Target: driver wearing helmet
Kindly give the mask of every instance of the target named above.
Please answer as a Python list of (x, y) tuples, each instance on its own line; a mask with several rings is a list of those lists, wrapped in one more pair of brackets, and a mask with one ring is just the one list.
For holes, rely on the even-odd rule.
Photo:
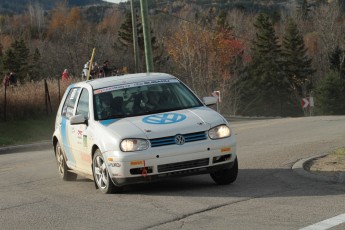
[(103, 118), (108, 117), (112, 115), (111, 105), (112, 99), (112, 94), (110, 93), (104, 93), (100, 95), (101, 109), (101, 117)]
[(149, 111), (158, 109), (160, 106), (160, 99), (162, 92), (162, 91), (161, 87), (157, 85), (153, 85), (148, 89), (147, 96), (147, 101), (145, 105), (145, 106)]

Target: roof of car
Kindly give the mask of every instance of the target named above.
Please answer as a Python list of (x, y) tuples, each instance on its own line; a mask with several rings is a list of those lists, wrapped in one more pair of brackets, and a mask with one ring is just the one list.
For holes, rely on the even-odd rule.
[(134, 74), (127, 74), (119, 76), (114, 76), (102, 78), (91, 80), (84, 82), (91, 85), (93, 89), (98, 89), (102, 88), (119, 84), (125, 84), (129, 83), (140, 82), (150, 80), (158, 80), (171, 79), (175, 79), (177, 78), (169, 74), (163, 73), (138, 73)]

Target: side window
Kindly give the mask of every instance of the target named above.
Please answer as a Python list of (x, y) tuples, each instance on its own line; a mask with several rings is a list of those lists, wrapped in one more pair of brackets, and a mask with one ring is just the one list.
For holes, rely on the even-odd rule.
[(62, 116), (67, 118), (68, 120), (72, 115), (73, 117), (73, 111), (75, 107), (76, 101), (76, 100), (78, 97), (80, 90), (80, 88), (75, 88), (71, 89), (66, 98), (62, 111)]
[(88, 90), (84, 88), (81, 93), (81, 96), (80, 96), (76, 111), (76, 115), (81, 114), (86, 118), (88, 119), (89, 117), (89, 94)]

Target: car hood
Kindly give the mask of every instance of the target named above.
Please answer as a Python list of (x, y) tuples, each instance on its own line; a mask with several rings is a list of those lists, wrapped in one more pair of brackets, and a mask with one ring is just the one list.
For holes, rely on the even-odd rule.
[(177, 134), (185, 134), (206, 131), (215, 126), (226, 123), (226, 120), (219, 114), (215, 111), (207, 107), (197, 107), (199, 108), (188, 109), (148, 115), (118, 119), (104, 121), (100, 122), (107, 127), (109, 131), (114, 133), (121, 138), (146, 138), (150, 139), (168, 136), (173, 136)]

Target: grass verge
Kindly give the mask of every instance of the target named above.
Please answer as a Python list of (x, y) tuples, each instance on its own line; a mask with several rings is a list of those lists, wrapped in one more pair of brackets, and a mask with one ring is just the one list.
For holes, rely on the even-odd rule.
[(48, 117), (43, 117), (40, 119), (35, 119), (15, 121), (0, 122), (0, 147), (24, 144), (36, 142), (44, 140), (50, 140), (52, 136), (54, 129), (55, 116), (52, 115)]
[(331, 153), (337, 156), (341, 157), (345, 156), (345, 148), (339, 148), (337, 149), (333, 152)]

